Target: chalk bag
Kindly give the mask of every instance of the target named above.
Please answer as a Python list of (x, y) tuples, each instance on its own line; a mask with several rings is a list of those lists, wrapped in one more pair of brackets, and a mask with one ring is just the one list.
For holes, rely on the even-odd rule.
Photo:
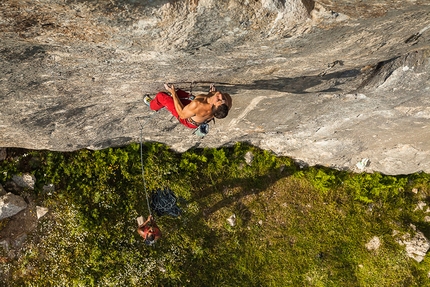
[(209, 131), (209, 124), (205, 123), (201, 124), (195, 131), (195, 134), (200, 137), (203, 137), (207, 135)]

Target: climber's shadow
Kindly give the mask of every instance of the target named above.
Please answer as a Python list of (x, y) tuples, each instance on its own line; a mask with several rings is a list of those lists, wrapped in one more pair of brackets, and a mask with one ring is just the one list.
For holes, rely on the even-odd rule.
[[(224, 89), (232, 93), (236, 93), (240, 90), (267, 90), (300, 94), (305, 94), (319, 92), (335, 92), (340, 90), (337, 86), (345, 82), (350, 78), (356, 77), (361, 72), (355, 69), (353, 70), (341, 71), (328, 74), (321, 76), (317, 75), (313, 76), (306, 76), (291, 78), (282, 77), (266, 80), (257, 80), (250, 84), (229, 86)], [(305, 90), (316, 87), (330, 81), (329, 86), (323, 85), (322, 89), (310, 92)], [(221, 85), (217, 87), (221, 89)], [(340, 81), (336, 81), (337, 78)]]

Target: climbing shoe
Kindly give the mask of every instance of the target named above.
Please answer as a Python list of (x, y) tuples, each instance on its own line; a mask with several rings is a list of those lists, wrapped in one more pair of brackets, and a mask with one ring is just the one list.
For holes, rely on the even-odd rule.
[(150, 101), (151, 103), (152, 99), (148, 94), (146, 96), (145, 94), (143, 101), (144, 99), (144, 103), (148, 106), (150, 106)]

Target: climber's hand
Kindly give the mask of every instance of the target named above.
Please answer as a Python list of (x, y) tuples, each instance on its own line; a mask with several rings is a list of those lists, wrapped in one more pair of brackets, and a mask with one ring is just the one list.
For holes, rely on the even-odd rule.
[(168, 83), (164, 84), (165, 89), (169, 92), (172, 93), (176, 92), (175, 91), (175, 88), (173, 84), (166, 84)]

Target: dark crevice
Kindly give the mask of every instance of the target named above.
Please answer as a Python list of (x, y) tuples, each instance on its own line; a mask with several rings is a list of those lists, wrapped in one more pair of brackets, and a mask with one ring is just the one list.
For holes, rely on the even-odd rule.
[(313, 0), (301, 0), (306, 9), (309, 15), (310, 13), (314, 8), (315, 6), (315, 1)]

